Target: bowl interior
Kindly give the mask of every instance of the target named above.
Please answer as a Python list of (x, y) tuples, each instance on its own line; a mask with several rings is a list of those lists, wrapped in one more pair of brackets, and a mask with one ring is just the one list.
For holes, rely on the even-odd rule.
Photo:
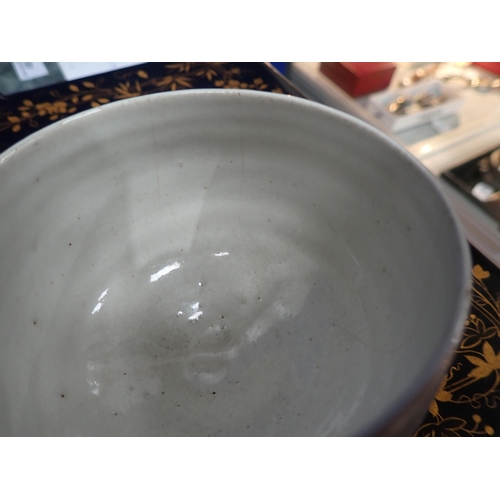
[(192, 91), (136, 98), (79, 115), (35, 134), (0, 157), (0, 298), (0, 434), (13, 435), (350, 435), (386, 424), (395, 414), (404, 419), (405, 401), (428, 381), (457, 335), (457, 324), (464, 320), (468, 270), (464, 242), (451, 212), (431, 179), (413, 159), (371, 129), (344, 115), (299, 99), (256, 92)]

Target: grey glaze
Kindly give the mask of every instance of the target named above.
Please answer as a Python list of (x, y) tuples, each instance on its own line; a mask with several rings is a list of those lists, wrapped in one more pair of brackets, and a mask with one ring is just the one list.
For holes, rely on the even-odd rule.
[(73, 436), (156, 435), (179, 436), (286, 436), (406, 434), (417, 424), (439, 383), (468, 311), (469, 269), (468, 249), (455, 218), (434, 180), (414, 158), (367, 125), (326, 107), (297, 98), (250, 91), (212, 90), (175, 92), (129, 99), (77, 115), (33, 134), (0, 156), (0, 435)]

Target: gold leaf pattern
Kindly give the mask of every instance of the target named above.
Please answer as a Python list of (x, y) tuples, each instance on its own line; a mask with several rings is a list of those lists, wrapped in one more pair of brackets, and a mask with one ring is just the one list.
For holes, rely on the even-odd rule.
[[(284, 91), (276, 84), (272, 89), (263, 77), (248, 77), (243, 69), (231, 63), (211, 62), (213, 63), (174, 63), (165, 65), (163, 74), (158, 75), (158, 70), (150, 72), (143, 68), (114, 73), (113, 77), (89, 79), (78, 83), (70, 83), (65, 88), (67, 93), (62, 90), (50, 90), (45, 93), (45, 100), (38, 102), (33, 98), (23, 100), (17, 108), (18, 114), (10, 112), (0, 116), (0, 131), (9, 129), (19, 133), (23, 124), (32, 129), (39, 127), (38, 118), (48, 121), (55, 121), (73, 113), (114, 101), (146, 94), (171, 90), (187, 89), (195, 87), (203, 87), (205, 83), (208, 87), (265, 90), (280, 93)], [(115, 81), (112, 85), (101, 85), (107, 80)], [(161, 68), (160, 64), (155, 64), (156, 68)], [(156, 76), (151, 75), (156, 72)]]
[(465, 356), (476, 368), (472, 369), (469, 374), (470, 377), (481, 378), (488, 377), (492, 372), (496, 370), (500, 370), (500, 354), (496, 355), (492, 347), (489, 342), (485, 341), (483, 344), (483, 354), (484, 360), (476, 356), (466, 355)]
[(433, 400), (430, 405), (429, 408), (429, 412), (435, 417), (439, 415), (439, 409), (438, 405), (435, 400)]
[(484, 271), (480, 265), (475, 265), (473, 268), (473, 276), (477, 279), (479, 280), (486, 279), (490, 277), (490, 273), (488, 271)]
[(118, 84), (120, 85), (114, 87), (115, 95), (115, 99), (120, 99), (133, 97), (141, 95), (141, 87), (137, 85), (131, 86), (130, 82), (126, 81), (128, 82)]
[(166, 68), (170, 70), (177, 70), (182, 73), (183, 72), (189, 72), (191, 68), (191, 63), (174, 63), (172, 64), (168, 64), (167, 63)]
[(464, 337), (457, 351), (458, 356), (443, 380), (441, 386), (429, 407), (429, 417), (414, 435), (421, 436), (492, 436), (496, 433), (494, 427), (488, 423), (476, 412), (471, 415), (470, 420), (442, 415), (441, 405), (451, 408), (455, 405), (459, 407), (465, 405), (476, 409), (485, 408), (496, 408), (500, 401), (500, 353), (496, 353), (490, 341), (499, 337), (500, 314), (499, 301), (492, 296), (485, 281), (491, 278), (491, 273), (477, 263), (472, 270), (473, 284), (472, 299), (473, 308), (465, 323)]

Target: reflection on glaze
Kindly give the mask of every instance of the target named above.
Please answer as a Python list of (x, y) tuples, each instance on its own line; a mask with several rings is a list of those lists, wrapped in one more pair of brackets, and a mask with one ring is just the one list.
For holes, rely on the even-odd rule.
[(73, 116), (65, 118), (65, 119), (60, 122), (61, 126), (67, 125), (68, 123), (73, 122), (82, 118), (84, 118), (88, 119), (88, 115), (93, 114), (94, 114), (101, 111), (101, 107), (95, 107), (97, 108), (90, 109), (82, 113), (79, 113)]
[(219, 382), (224, 378), (226, 374), (226, 370), (224, 369), (217, 372), (203, 372), (198, 374), (198, 377), (201, 382), (208, 384), (214, 384)]
[(316, 435), (322, 437), (330, 435), (336, 435), (342, 432), (342, 427), (355, 415), (358, 408), (362, 402), (366, 392), (367, 392), (367, 380), (361, 388), (361, 390), (356, 395), (351, 407), (347, 408), (343, 411), (339, 411), (338, 407), (333, 407), (328, 413), (326, 417), (319, 427), (317, 431)]
[(17, 148), (15, 149), (14, 149), (9, 153), (8, 153), (2, 158), (0, 158), (0, 165), (7, 161), (11, 156), (17, 152)]
[(199, 308), (201, 303), (197, 302), (190, 305), (190, 309), (194, 312), (188, 318), (189, 321), (193, 323), (197, 322), (200, 317), (203, 313)]
[(228, 361), (236, 357), (241, 346), (234, 346), (227, 350), (214, 352), (199, 352), (190, 354), (185, 360), (184, 365), (184, 377), (189, 380), (197, 379), (201, 382), (210, 385), (215, 384), (223, 380), (227, 372)]
[[(96, 378), (88, 376), (87, 381), (91, 388), (91, 393), (97, 396), (99, 395), (99, 391), (100, 383), (94, 379)], [(87, 368), (89, 372), (94, 372), (96, 371), (96, 367), (94, 363), (90, 362), (87, 363)]]
[[(257, 261), (253, 247), (241, 256), (229, 248), (207, 251), (194, 256), (186, 251), (183, 257), (170, 255), (164, 260), (138, 269), (133, 267), (117, 274), (115, 279), (101, 295), (93, 311), (93, 321), (89, 323), (90, 331), (86, 338), (90, 345), (89, 356), (95, 369), (88, 371), (85, 384), (94, 397), (98, 396), (108, 410), (125, 414), (133, 408), (151, 402), (153, 396), (166, 396), (175, 384), (181, 386), (189, 380), (193, 390), (202, 391), (203, 385), (218, 393), (217, 385), (236, 376), (233, 368), (236, 358), (252, 367), (254, 363), (252, 352), (253, 346), (270, 332), (279, 331), (278, 323), (288, 320), (300, 312), (314, 284), (307, 279), (315, 272), (318, 264), (307, 256), (286, 247), (272, 253), (261, 249), (265, 245), (259, 245), (259, 259), (263, 257), (263, 263)], [(117, 330), (116, 341), (111, 347), (103, 341), (104, 333), (109, 329)], [(97, 315), (105, 299), (107, 304), (105, 314)], [(114, 397), (115, 392), (128, 395), (123, 401)], [(111, 362), (113, 368), (98, 371), (97, 367), (108, 366)], [(177, 270), (173, 278), (164, 278)]]
[(94, 314), (100, 311), (101, 308), (105, 298), (108, 292), (109, 288), (107, 288), (100, 296), (97, 303), (92, 312), (92, 314)]
[(162, 269), (156, 273), (152, 274), (150, 277), (150, 282), (154, 282), (167, 275), (171, 272), (181, 267), (181, 265), (179, 262), (175, 261), (174, 263), (166, 266)]

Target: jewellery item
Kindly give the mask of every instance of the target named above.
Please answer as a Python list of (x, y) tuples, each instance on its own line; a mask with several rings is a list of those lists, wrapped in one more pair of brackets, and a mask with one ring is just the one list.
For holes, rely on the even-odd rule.
[(423, 109), (436, 106), (444, 102), (446, 99), (443, 95), (431, 93), (419, 93), (410, 98), (405, 97), (401, 95), (397, 97), (394, 101), (389, 104), (388, 111), (392, 114), (402, 115), (405, 114), (411, 114), (419, 112)]

